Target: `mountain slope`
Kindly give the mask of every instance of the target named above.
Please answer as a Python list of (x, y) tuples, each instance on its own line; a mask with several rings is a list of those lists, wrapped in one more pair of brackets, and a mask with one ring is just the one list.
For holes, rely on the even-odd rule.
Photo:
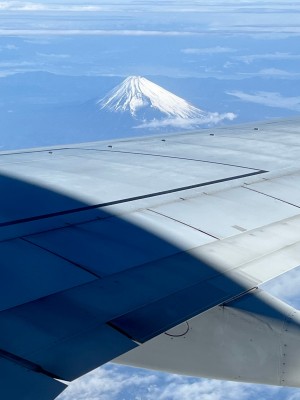
[(128, 116), (132, 122), (140, 122), (133, 128), (154, 129), (165, 129), (172, 130), (176, 129), (193, 128), (202, 125), (207, 125), (216, 123), (224, 119), (233, 119), (235, 114), (229, 113), (225, 114), (211, 113), (200, 109), (191, 104), (184, 99), (174, 94), (158, 85), (143, 77), (137, 76), (130, 76), (112, 90), (103, 98), (97, 101), (97, 105), (101, 111), (110, 112), (126, 115), (128, 123)]
[(143, 77), (135, 76), (130, 76), (124, 80), (121, 84), (116, 87), (106, 96), (98, 102), (101, 109), (107, 109), (111, 111), (130, 112), (134, 117), (139, 109), (145, 107), (151, 107), (170, 117), (191, 118), (198, 118), (208, 113), (206, 113), (190, 104), (185, 100), (177, 96), (158, 85)]

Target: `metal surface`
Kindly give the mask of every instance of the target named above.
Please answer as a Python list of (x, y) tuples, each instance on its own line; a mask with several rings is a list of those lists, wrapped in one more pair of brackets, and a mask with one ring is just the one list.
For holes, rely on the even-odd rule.
[[(135, 364), (170, 370), (170, 364), (177, 372), (230, 379), (300, 386), (293, 371), (299, 369), (296, 350), (288, 353), (290, 367), (282, 367), (282, 374), (287, 375), (284, 381), (272, 369), (258, 378), (258, 370), (278, 361), (282, 345), (273, 334), (283, 319), (292, 333), (283, 335), (286, 343), (298, 348), (298, 315), (293, 309), (292, 324), (287, 318), (287, 306), (262, 296), (242, 307), (243, 296), (261, 283), (299, 265), (300, 235), (300, 122), (296, 119), (174, 135), (82, 144), (62, 148), (32, 149), (21, 152), (0, 153), (1, 186), (5, 195), (0, 198), (0, 249), (3, 255), (1, 285), (0, 374), (5, 367), (3, 363), (10, 362), (5, 377), (10, 383), (16, 367), (18, 379), (31, 400), (40, 399), (23, 379), (24, 370), (30, 365), (30, 375), (42, 377), (44, 383), (33, 377), (32, 386), (46, 391), (55, 376), (66, 379), (72, 379), (126, 352), (134, 365), (134, 354), (147, 354), (145, 360), (138, 359)], [(164, 354), (159, 345), (148, 360), (147, 347), (167, 330), (172, 333), (167, 340), (174, 342), (173, 332), (186, 330), (185, 319), (193, 318), (187, 337), (193, 332), (193, 340), (189, 341), (189, 366), (184, 359), (185, 347), (178, 346), (172, 357), (172, 346)], [(215, 348), (215, 357), (206, 360), (207, 370), (199, 361), (197, 346), (219, 339), (222, 331), (231, 338), (228, 352)], [(233, 353), (234, 345), (246, 354), (254, 349), (244, 342), (250, 333), (258, 347), (265, 350), (266, 356), (254, 352), (248, 369), (244, 366), (245, 358)], [(231, 302), (233, 298), (239, 298), (223, 309), (224, 318), (219, 318), (218, 304)], [(230, 354), (236, 357), (227, 373), (223, 367)], [(60, 390), (54, 379), (53, 393), (49, 388), (49, 400)], [(267, 308), (273, 322), (266, 324), (264, 312)], [(3, 356), (10, 353), (9, 361)]]
[[(278, 221), (298, 214), (299, 210), (291, 205), (281, 202), (280, 200), (269, 198), (260, 193), (248, 190), (247, 186), (209, 193), (189, 198), (188, 196), (184, 201), (169, 202), (163, 205), (151, 208), (152, 211), (189, 225), (219, 239), (224, 238), (271, 223), (275, 220), (274, 215)], [(294, 185), (300, 184), (300, 178), (294, 181)], [(255, 184), (248, 186), (255, 188)]]
[(14, 362), (1, 357), (0, 358), (0, 368), (1, 372), (0, 379), (0, 389), (2, 398), (7, 399), (14, 399), (31, 400), (35, 399), (40, 400), (52, 400), (62, 392), (67, 387), (64, 384), (42, 374), (29, 370)]
[(59, 257), (49, 252), (46, 252), (36, 246), (30, 244), (21, 239), (16, 239), (9, 241), (0, 242), (1, 261), (0, 278), (1, 283), (0, 300), (0, 311), (7, 309), (44, 297), (95, 280), (95, 276), (85, 271), (66, 260)]
[(300, 335), (300, 314), (290, 306), (259, 290), (254, 291), (226, 305), (216, 307), (188, 321), (188, 327), (184, 324), (152, 339), (142, 346), (115, 360), (119, 363), (195, 376), (286, 386), (299, 386), (299, 377), (300, 361), (299, 357)]

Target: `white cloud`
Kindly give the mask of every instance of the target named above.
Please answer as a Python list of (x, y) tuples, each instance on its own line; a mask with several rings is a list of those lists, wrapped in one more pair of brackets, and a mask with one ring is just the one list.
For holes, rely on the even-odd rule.
[(153, 129), (165, 127), (172, 127), (184, 129), (191, 129), (201, 125), (213, 125), (218, 123), (224, 120), (232, 120), (236, 118), (236, 115), (233, 113), (226, 113), (222, 114), (216, 113), (208, 113), (206, 117), (200, 118), (191, 118), (187, 119), (176, 117), (178, 118), (168, 118), (160, 120), (154, 120), (147, 122), (142, 123), (134, 128), (148, 128)]
[(234, 96), (240, 99), (240, 100), (254, 103), (261, 104), (266, 106), (280, 108), (287, 109), (295, 111), (300, 111), (300, 96), (294, 97), (283, 97), (280, 93), (274, 92), (270, 92), (260, 91), (253, 94), (247, 93), (240, 91), (233, 91), (231, 92), (227, 92), (227, 94)]
[[(261, 386), (250, 385), (225, 381), (219, 381), (204, 379), (192, 380), (187, 378), (183, 378), (174, 376), (171, 380), (169, 384), (164, 387), (162, 393), (158, 396), (158, 400), (213, 400), (222, 400), (225, 396), (227, 400), (241, 400), (255, 398), (262, 388)], [(273, 388), (269, 391), (274, 392), (279, 390)]]
[(12, 44), (8, 44), (4, 45), (1, 45), (0, 47), (0, 51), (5, 50), (13, 51), (18, 50), (18, 47), (16, 45)]
[(254, 61), (259, 60), (299, 60), (300, 58), (300, 54), (294, 54), (286, 53), (277, 52), (273, 53), (261, 54), (256, 54), (240, 56), (234, 57), (235, 59), (243, 62), (247, 64), (253, 63)]
[[(115, 365), (109, 364), (105, 366), (95, 370), (75, 381), (58, 398), (58, 400), (120, 400), (200, 400), (241, 400), (251, 400), (254, 398), (260, 398), (272, 400), (280, 393), (281, 389), (277, 387), (239, 383), (187, 377)], [(288, 400), (296, 400), (297, 390), (290, 389), (286, 389), (286, 396), (280, 398)]]
[(265, 76), (272, 77), (282, 77), (286, 78), (291, 77), (296, 77), (300, 76), (300, 73), (296, 72), (290, 72), (288, 71), (275, 68), (266, 68), (268, 69), (263, 69), (258, 72), (257, 74), (252, 74), (255, 75)]
[(6, 70), (7, 71), (0, 71), (0, 78), (5, 78), (9, 76), (13, 75), (18, 72), (21, 72), (22, 71), (17, 71), (17, 72), (13, 71), (14, 72), (10, 71)]
[[(230, 34), (235, 34), (239, 35), (242, 34), (249, 34), (261, 36), (262, 35), (267, 37), (266, 35), (275, 35), (279, 34), (282, 35), (284, 34), (289, 36), (294, 34), (299, 35), (300, 33), (300, 27), (296, 23), (289, 26), (288, 27), (282, 23), (275, 25), (269, 25), (267, 20), (260, 25), (251, 24), (247, 25), (247, 20), (250, 14), (245, 13), (244, 16), (245, 19), (244, 24), (239, 24), (235, 26), (233, 25), (211, 24), (210, 29), (211, 32), (223, 32), (227, 34), (232, 33)], [(293, 17), (292, 13), (289, 15)], [(285, 37), (284, 35), (279, 37)]]
[(65, 59), (70, 58), (70, 55), (68, 54), (62, 54), (48, 53), (50, 54), (44, 53), (36, 53), (37, 55), (38, 56), (51, 59)]
[(101, 400), (112, 400), (117, 399), (117, 396), (129, 389), (131, 393), (137, 392), (141, 389), (147, 393), (149, 388), (158, 382), (158, 375), (152, 372), (126, 368), (110, 364), (93, 371), (72, 383), (58, 398), (60, 400), (73, 400), (74, 398), (82, 400), (97, 400), (101, 397)]
[[(278, 2), (278, 7), (272, 6), (272, 13), (270, 13), (270, 7), (268, 3), (253, 1), (249, 1), (244, 4), (241, 0), (237, 2), (210, 1), (202, 2), (196, 1), (180, 2), (176, 0), (159, 2), (150, 0), (135, 2), (127, 0), (119, 2), (100, 2), (96, 0), (54, 0), (50, 1), (42, 0), (23, 1), (19, 0), (0, 1), (0, 10), (14, 13), (19, 18), (26, 13), (32, 17), (37, 13), (44, 13), (44, 15), (63, 12), (80, 18), (80, 13), (96, 13), (113, 16), (120, 15), (125, 18), (129, 16), (133, 27), (141, 23), (142, 15), (153, 15), (151, 19), (159, 24), (163, 19), (169, 23), (168, 15), (174, 13), (174, 23), (180, 22), (180, 26), (190, 26), (189, 34), (200, 35), (208, 31), (212, 32), (242, 34), (280, 34), (284, 33), (288, 35), (300, 32), (298, 18), (299, 4), (287, 4), (282, 1)], [(32, 21), (23, 22), (24, 27), (26, 23), (28, 28), (32, 27)], [(146, 18), (142, 20), (145, 27), (150, 19)], [(68, 20), (68, 26), (72, 26), (72, 21)], [(163, 14), (167, 15), (167, 19), (161, 18)], [(78, 19), (73, 26), (78, 27)], [(154, 18), (157, 13), (159, 18)], [(86, 22), (84, 17), (81, 22)], [(289, 24), (285, 24), (288, 18)], [(197, 20), (194, 19), (197, 14)], [(46, 24), (46, 20), (42, 22)]]
[(72, 4), (68, 5), (62, 1), (61, 4), (49, 4), (32, 2), (12, 1), (2, 1), (0, 4), (0, 10), (15, 11), (59, 11), (82, 12), (89, 12), (102, 11), (104, 7), (96, 5), (76, 5)]
[(228, 47), (214, 46), (216, 47), (202, 48), (191, 48), (181, 49), (182, 53), (187, 54), (192, 54), (201, 55), (210, 54), (208, 55), (223, 53), (229, 53), (234, 52), (237, 50)]
[(16, 61), (18, 62), (10, 61), (0, 61), (0, 68), (6, 68), (23, 67), (30, 67), (35, 65), (35, 63), (27, 61)]
[[(144, 1), (140, 3), (144, 10), (155, 12), (161, 12), (168, 13), (172, 12), (187, 13), (199, 12), (204, 13), (221, 13), (226, 12), (230, 14), (234, 13), (243, 14), (249, 14), (253, 10), (262, 14), (269, 14), (269, 2), (252, 0), (235, 2), (230, 3), (218, 0), (212, 1), (200, 2), (190, 1), (186, 2), (178, 1), (166, 1), (162, 2)], [(22, 9), (35, 10), (46, 10), (74, 8), (76, 10), (90, 10), (92, 11), (100, 9), (120, 9), (120, 7), (133, 8), (137, 8), (136, 4), (128, 1), (119, 2), (112, 4), (107, 3), (100, 7), (95, 0), (90, 1), (93, 4), (86, 4), (85, 0), (73, 1), (65, 0), (50, 2), (40, 0), (34, 1), (7, 0), (0, 2), (0, 9), (9, 10), (18, 10)], [(290, 4), (283, 1), (273, 1), (272, 10), (278, 13), (284, 12), (288, 12), (292, 13), (299, 9), (299, 5), (295, 2)]]
[(280, 69), (276, 68), (266, 68), (256, 72), (239, 73), (240, 76), (249, 77), (259, 77), (272, 78), (293, 79), (297, 78), (296, 79), (300, 77), (300, 73), (298, 72), (293, 72)]
[(223, 68), (228, 69), (226, 68), (231, 68), (237, 65), (237, 63), (229, 62), (231, 61), (226, 61), (223, 66)]
[(0, 35), (3, 36), (56, 36), (74, 36), (78, 35), (85, 36), (193, 36), (198, 34), (197, 32), (183, 31), (172, 31), (150, 30), (136, 30), (132, 29), (124, 30), (112, 30), (90, 29), (25, 29), (0, 29)]

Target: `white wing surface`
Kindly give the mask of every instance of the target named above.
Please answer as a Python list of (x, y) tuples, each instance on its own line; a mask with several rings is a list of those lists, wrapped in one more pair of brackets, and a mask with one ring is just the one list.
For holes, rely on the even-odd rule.
[(175, 135), (82, 144), (56, 148), (36, 149), (0, 154), (1, 184), (2, 189), (0, 223), (1, 278), (0, 305), (0, 354), (1, 390), (5, 398), (14, 400), (18, 398), (52, 400), (64, 387), (60, 380), (69, 381), (111, 360), (128, 364), (192, 375), (280, 385), (299, 386), (299, 317), (297, 311), (256, 289), (260, 284), (300, 265), (300, 120), (295, 119), (261, 123)]

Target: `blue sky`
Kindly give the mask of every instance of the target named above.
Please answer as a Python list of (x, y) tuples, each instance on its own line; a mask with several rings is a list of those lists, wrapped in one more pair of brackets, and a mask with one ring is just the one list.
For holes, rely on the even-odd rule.
[(57, 73), (81, 75), (110, 75), (125, 76), (139, 72), (144, 75), (161, 75), (187, 77), (210, 77), (240, 79), (255, 77), (283, 79), (299, 79), (299, 71), (297, 67), (300, 55), (297, 46), (299, 31), (300, 2), (266, 1), (255, 2), (251, 1), (226, 2), (218, 1), (159, 1), (124, 2), (75, 1), (0, 1), (0, 11), (2, 15), (0, 30), (1, 38), (1, 76), (23, 71), (45, 70)]
[[(299, 47), (300, 25), (300, 1), (261, 0), (257, 1), (171, 1), (110, 1), (82, 0), (18, 1), (0, 1), (0, 83), (5, 89), (5, 99), (0, 100), (0, 105), (10, 116), (18, 100), (10, 77), (19, 76), (28, 81), (26, 73), (37, 74), (41, 71), (64, 77), (80, 79), (93, 77), (124, 78), (129, 75), (144, 75), (156, 78), (158, 82), (169, 83), (174, 91), (189, 99), (189, 89), (185, 89), (182, 79), (216, 79), (215, 92), (193, 94), (193, 101), (199, 101), (200, 106), (217, 111), (233, 111), (237, 113), (247, 104), (252, 119), (299, 114), (300, 108), (300, 51)], [(295, 400), (300, 399), (299, 389), (281, 388), (190, 378), (123, 367), (110, 364), (78, 380), (60, 396), (60, 400), (133, 400), (147, 399), (166, 400), (213, 400), (226, 399), (231, 400), (266, 399)], [(300, 306), (300, 275), (298, 271), (294, 271), (266, 285), (267, 290), (296, 306)], [(66, 99), (68, 94), (56, 92), (42, 96), (38, 91), (40, 75), (36, 75), (36, 96), (32, 91), (28, 92), (24, 83), (22, 97), (43, 103), (59, 104), (59, 99)], [(93, 94), (82, 86), (79, 92), (73, 90), (72, 95), (75, 100), (87, 101)], [(16, 147), (21, 147), (25, 142), (22, 136), (17, 136)], [(44, 144), (36, 137), (36, 145)], [(73, 138), (67, 137), (66, 141), (71, 142)], [(8, 132), (12, 137), (17, 132)], [(180, 85), (175, 83), (181, 78)]]
[[(199, 92), (198, 96), (183, 90), (184, 85), (170, 87), (175, 91), (202, 108), (213, 107), (210, 111), (216, 111), (224, 105), (231, 111), (239, 115), (239, 106), (257, 107), (249, 110), (249, 115), (259, 111), (261, 106), (268, 107), (257, 118), (292, 115), (299, 112), (300, 98), (298, 90), (300, 53), (298, 44), (300, 32), (300, 1), (237, 1), (233, 2), (213, 1), (143, 1), (137, 2), (119, 1), (0, 1), (1, 22), (0, 29), (0, 78), (6, 78), (15, 74), (42, 71), (64, 76), (87, 77), (126, 77), (130, 75), (141, 75), (150, 77), (160, 84), (166, 84), (162, 78), (216, 79), (219, 87), (215, 103), (210, 104), (213, 98), (211, 93)], [(236, 110), (229, 109), (232, 103)]]

